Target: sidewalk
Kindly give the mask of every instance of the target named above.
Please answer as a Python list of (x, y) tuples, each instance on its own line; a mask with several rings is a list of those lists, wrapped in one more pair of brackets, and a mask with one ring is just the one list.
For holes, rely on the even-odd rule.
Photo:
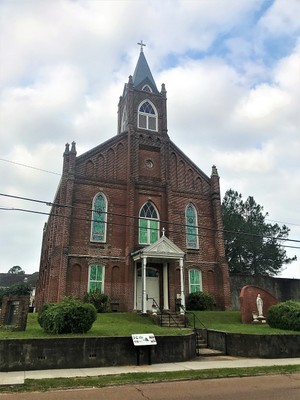
[(218, 357), (199, 357), (193, 360), (185, 362), (159, 364), (135, 366), (103, 367), (99, 368), (65, 369), (42, 370), (34, 371), (0, 372), (0, 385), (10, 385), (23, 384), (25, 379), (39, 379), (50, 378), (73, 377), (82, 377), (117, 374), (127, 373), (148, 372), (162, 372), (173, 371), (196, 370), (222, 368), (229, 368), (252, 367), (263, 366), (286, 365), (300, 365), (300, 358), (270, 359), (239, 358), (226, 356)]

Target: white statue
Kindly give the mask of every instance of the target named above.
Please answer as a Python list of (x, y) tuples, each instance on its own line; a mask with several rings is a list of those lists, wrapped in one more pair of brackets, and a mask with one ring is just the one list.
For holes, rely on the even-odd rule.
[(259, 317), (263, 317), (263, 301), (260, 295), (261, 294), (258, 294), (256, 299), (257, 309), (258, 311), (258, 315)]

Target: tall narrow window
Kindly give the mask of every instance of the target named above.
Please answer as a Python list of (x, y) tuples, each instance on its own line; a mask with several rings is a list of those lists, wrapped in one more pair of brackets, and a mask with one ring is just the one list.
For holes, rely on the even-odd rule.
[(159, 222), (158, 213), (152, 202), (148, 201), (148, 202), (144, 204), (140, 211), (139, 218), (139, 244), (151, 244), (157, 241), (159, 237)]
[(157, 112), (154, 106), (151, 102), (147, 100), (140, 104), (138, 111), (138, 127), (144, 129), (152, 130), (153, 131), (157, 131)]
[(197, 217), (197, 213), (195, 208), (190, 202), (186, 208), (186, 238), (187, 248), (196, 249), (200, 248), (199, 247), (198, 234)]
[(200, 271), (197, 269), (192, 269), (190, 270), (189, 271), (189, 293), (199, 292), (202, 291), (202, 280), (201, 271)]
[(91, 241), (98, 242), (105, 242), (106, 240), (107, 215), (107, 201), (105, 196), (101, 192), (94, 197), (93, 205), (91, 229)]
[(104, 289), (104, 266), (95, 264), (89, 266), (89, 275), (88, 288), (88, 292), (98, 292), (103, 293)]

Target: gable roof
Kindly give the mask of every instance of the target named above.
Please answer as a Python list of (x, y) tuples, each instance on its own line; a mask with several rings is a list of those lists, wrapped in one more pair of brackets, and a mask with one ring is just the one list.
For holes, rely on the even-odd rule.
[(131, 254), (135, 262), (136, 261), (144, 257), (148, 258), (171, 259), (179, 259), (184, 257), (185, 253), (176, 245), (169, 239), (163, 234), (160, 239), (159, 239), (154, 243)]

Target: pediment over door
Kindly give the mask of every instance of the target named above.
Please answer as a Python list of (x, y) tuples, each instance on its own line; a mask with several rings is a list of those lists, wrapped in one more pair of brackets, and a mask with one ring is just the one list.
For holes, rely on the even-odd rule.
[(133, 260), (135, 261), (139, 260), (144, 257), (148, 258), (167, 259), (179, 259), (183, 258), (185, 254), (182, 250), (163, 234), (160, 239), (159, 239), (154, 243), (132, 254)]

